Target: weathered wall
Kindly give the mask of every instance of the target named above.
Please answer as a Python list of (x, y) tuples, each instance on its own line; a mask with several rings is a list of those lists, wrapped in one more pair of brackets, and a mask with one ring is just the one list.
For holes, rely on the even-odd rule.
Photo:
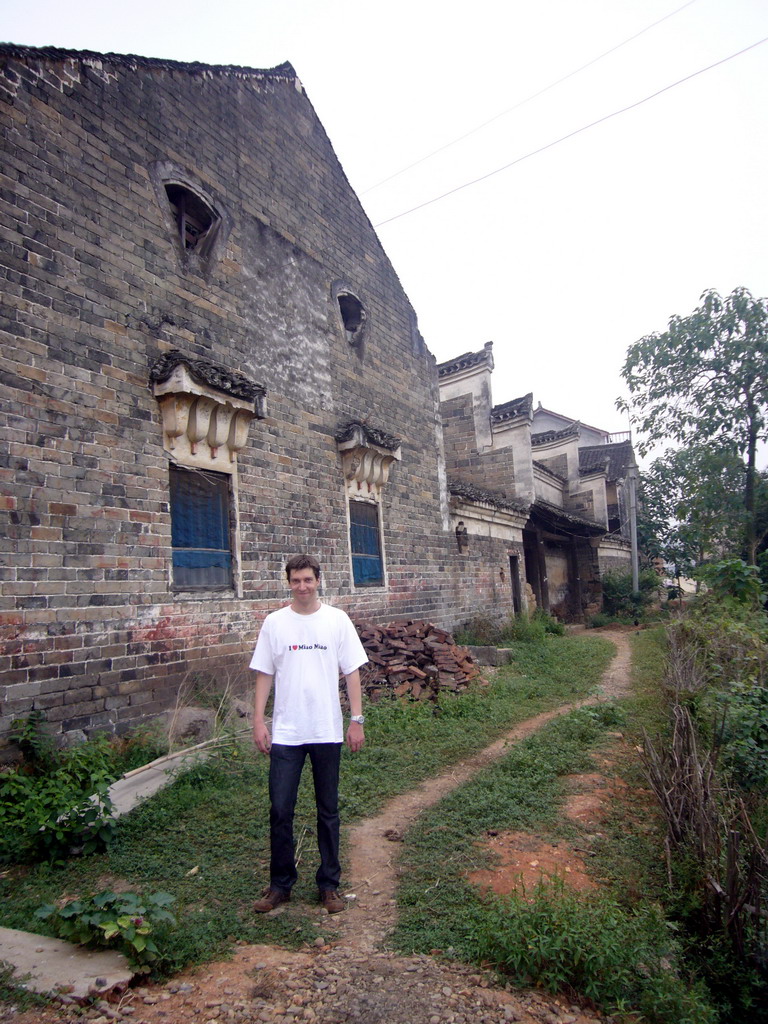
[[(8, 314), (2, 337), (2, 509), (5, 544), (1, 604), (2, 736), (12, 718), (40, 707), (59, 731), (125, 727), (171, 703), (180, 681), (192, 670), (241, 676), (263, 615), (286, 597), (281, 565), (296, 550), (316, 552), (325, 566), (324, 597), (378, 621), (418, 614), (449, 627), (506, 599), (498, 575), (507, 563), (505, 543), (489, 537), (463, 559), (447, 526), (447, 504), (436, 437), (437, 385), (434, 361), (418, 334), (414, 313), (291, 68), (264, 73), (5, 48), (0, 81), (5, 176), (1, 263)], [(267, 388), (267, 418), (253, 422), (236, 470), (240, 556), (232, 594), (177, 595), (171, 590), (168, 455), (163, 448), (158, 404), (147, 384), (150, 365), (171, 348), (242, 372)], [(345, 491), (334, 431), (353, 418), (402, 438), (402, 460), (393, 469), (381, 501), (388, 586), (356, 591), (351, 580)], [(170, 172), (199, 189), (222, 214), (221, 234), (210, 263), (183, 256), (159, 182)], [(345, 336), (333, 290), (342, 281), (362, 299), (368, 315), (365, 341), (353, 348)]]
[(570, 557), (569, 546), (556, 544), (548, 540), (545, 544), (545, 553), (548, 581), (550, 606), (553, 610), (557, 609), (566, 602), (570, 595), (569, 579), (570, 575)]
[(515, 494), (515, 472), (512, 448), (478, 449), (472, 394), (466, 393), (441, 402), (440, 408), (443, 425), (444, 446), (447, 472), (450, 479), (458, 480), (511, 497)]
[(601, 574), (614, 571), (624, 573), (631, 572), (631, 549), (629, 543), (623, 539), (603, 538), (600, 543), (598, 554), (599, 565)]

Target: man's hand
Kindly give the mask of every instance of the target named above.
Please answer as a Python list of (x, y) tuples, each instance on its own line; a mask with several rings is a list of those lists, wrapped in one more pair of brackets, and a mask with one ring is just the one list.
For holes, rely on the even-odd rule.
[(265, 754), (269, 754), (271, 747), (271, 735), (265, 722), (254, 722), (253, 733), (254, 741), (259, 751)]
[(359, 751), (364, 745), (365, 740), (363, 727), (360, 723), (354, 722), (350, 722), (346, 737), (346, 743), (349, 749), (353, 752)]

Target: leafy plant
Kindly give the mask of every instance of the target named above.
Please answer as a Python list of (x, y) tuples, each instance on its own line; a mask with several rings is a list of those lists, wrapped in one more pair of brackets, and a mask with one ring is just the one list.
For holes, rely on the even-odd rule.
[(109, 845), (115, 828), (111, 815), (112, 805), (108, 791), (111, 777), (101, 772), (93, 773), (86, 783), (71, 776), (64, 767), (50, 776), (38, 779), (18, 772), (6, 772), (0, 779), (0, 863), (21, 862), (43, 858), (54, 862), (75, 853), (90, 854)]
[[(90, 854), (108, 846), (114, 831), (109, 787), (115, 776), (110, 764), (111, 748), (105, 736), (55, 754), (56, 758), (45, 762), (48, 766), (43, 772), (41, 758), (34, 761), (37, 771), (28, 774), (25, 763), (0, 775), (0, 863), (31, 861), (42, 858), (57, 862), (74, 852)], [(40, 735), (40, 719), (35, 719), (23, 729), (28, 737)]]
[(141, 725), (122, 736), (110, 738), (111, 754), (115, 775), (121, 776), (134, 769), (145, 765), (167, 754), (169, 750), (169, 743), (165, 729), (158, 721)]
[(165, 892), (157, 892), (144, 897), (133, 892), (116, 893), (105, 891), (91, 897), (70, 901), (60, 908), (49, 904), (38, 908), (34, 915), (40, 920), (49, 922), (57, 937), (83, 945), (113, 947), (125, 954), (133, 964), (144, 968), (158, 958), (160, 952), (155, 941), (159, 932), (177, 924), (169, 908), (176, 898)]
[(41, 710), (34, 710), (25, 718), (12, 721), (9, 736), (10, 741), (18, 746), (30, 774), (43, 774), (52, 770), (60, 762), (54, 740), (45, 728), (45, 717)]
[(454, 632), (456, 642), (463, 645), (490, 646), (507, 646), (515, 642), (533, 643), (542, 641), (545, 635), (561, 636), (565, 634), (565, 627), (541, 609), (536, 609), (531, 617), (511, 615), (501, 620), (485, 615), (476, 616)]
[(657, 1024), (715, 1024), (717, 1016), (702, 985), (689, 986), (674, 969), (675, 947), (658, 909), (641, 906), (636, 913), (629, 914), (606, 894), (585, 900), (559, 883), (541, 883), (532, 891), (486, 901), (481, 925), (474, 936), (478, 958), (492, 965), (517, 986), (539, 985), (552, 992), (568, 988), (606, 1008), (641, 1008), (647, 1021)]
[(757, 608), (762, 607), (766, 599), (758, 566), (748, 564), (740, 558), (727, 558), (702, 567), (699, 574), (719, 598), (731, 597), (743, 604)]
[(638, 590), (634, 592), (632, 573), (618, 570), (606, 572), (602, 578), (604, 611), (607, 615), (633, 619), (639, 617), (658, 594), (660, 583), (658, 575), (653, 569), (642, 569), (638, 577)]
[(723, 720), (722, 742), (724, 749), (724, 762), (732, 777), (742, 788), (758, 790), (764, 794), (768, 789), (768, 687), (734, 682), (721, 697), (725, 706)]

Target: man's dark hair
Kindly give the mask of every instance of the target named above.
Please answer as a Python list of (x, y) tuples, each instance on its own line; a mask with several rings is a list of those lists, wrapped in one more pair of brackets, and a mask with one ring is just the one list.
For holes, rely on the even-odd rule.
[(288, 560), (285, 567), (286, 577), (290, 582), (291, 571), (311, 568), (317, 580), (320, 578), (321, 570), (318, 560), (313, 556), (304, 554), (305, 555), (297, 555)]

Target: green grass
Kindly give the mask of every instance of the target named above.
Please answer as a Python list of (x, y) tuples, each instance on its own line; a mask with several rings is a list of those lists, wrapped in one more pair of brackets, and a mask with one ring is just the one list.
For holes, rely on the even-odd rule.
[[(592, 754), (606, 742), (606, 734), (621, 729), (633, 744), (642, 727), (660, 718), (652, 693), (662, 662), (659, 635), (646, 631), (637, 639), (637, 696), (617, 706), (603, 705), (582, 709), (553, 721), (424, 814), (407, 835), (403, 853), (400, 914), (394, 941), (404, 952), (426, 952), (436, 949), (465, 961), (490, 964), (514, 984), (573, 990), (607, 1009), (639, 1009), (647, 1021), (704, 1024), (717, 1019), (703, 986), (685, 977), (672, 933), (655, 905), (654, 894), (663, 890), (658, 825), (653, 806), (647, 801), (620, 810), (600, 828), (605, 838), (592, 846), (591, 870), (610, 884), (600, 894), (583, 897), (552, 885), (507, 898), (483, 894), (466, 880), (472, 870), (493, 865), (491, 855), (482, 848), (488, 833), (512, 830), (535, 831), (551, 842), (568, 840), (579, 846), (588, 842), (579, 826), (563, 822), (560, 811), (565, 791), (564, 776), (594, 769)], [(622, 765), (634, 787), (641, 781), (634, 757)]]
[[(174, 894), (178, 928), (158, 941), (162, 954), (155, 971), (167, 974), (187, 964), (204, 962), (222, 956), (238, 940), (298, 946), (317, 937), (317, 918), (314, 912), (314, 808), (309, 770), (302, 784), (296, 818), (296, 835), (302, 847), (299, 884), (287, 912), (269, 920), (252, 914), (250, 904), (268, 880), (268, 833), (267, 758), (233, 746), (228, 751), (184, 774), (172, 785), (119, 820), (115, 842), (107, 853), (68, 861), (61, 867), (37, 866), (9, 871), (0, 881), (0, 921), (7, 927), (27, 928), (36, 908), (64, 897), (73, 898), (116, 887), (147, 893), (163, 890)], [(540, 711), (577, 699), (593, 689), (612, 655), (613, 646), (601, 638), (550, 638), (542, 645), (520, 644), (515, 651), (515, 664), (500, 670), (489, 687), (443, 698), (438, 705), (388, 702), (366, 707), (366, 747), (361, 753), (343, 755), (341, 795), (342, 820), (347, 823), (376, 812), (390, 798), (487, 744), (506, 729)]]
[(610, 805), (599, 836), (592, 846), (591, 872), (610, 888), (628, 909), (641, 899), (665, 900), (667, 885), (666, 863), (662, 853), (666, 828), (656, 801), (649, 790), (637, 752), (643, 741), (643, 732), (656, 735), (668, 729), (668, 721), (664, 704), (658, 695), (666, 660), (664, 628), (657, 628), (633, 634), (631, 641), (633, 647), (631, 693), (621, 704), (624, 715), (623, 733), (627, 742), (614, 770), (628, 786), (623, 799)]
[(558, 829), (558, 814), (564, 795), (564, 776), (593, 768), (590, 752), (609, 726), (616, 726), (616, 708), (608, 704), (579, 710), (549, 723), (530, 738), (512, 747), (506, 756), (478, 774), (424, 814), (408, 834), (403, 855), (403, 881), (400, 893), (401, 914), (396, 935), (399, 946), (409, 951), (425, 951), (432, 948), (453, 949), (469, 959), (474, 959), (462, 921), (467, 907), (482, 907), (483, 899), (464, 877), (471, 871), (489, 865), (489, 855), (482, 852), (478, 845), (490, 831)]

